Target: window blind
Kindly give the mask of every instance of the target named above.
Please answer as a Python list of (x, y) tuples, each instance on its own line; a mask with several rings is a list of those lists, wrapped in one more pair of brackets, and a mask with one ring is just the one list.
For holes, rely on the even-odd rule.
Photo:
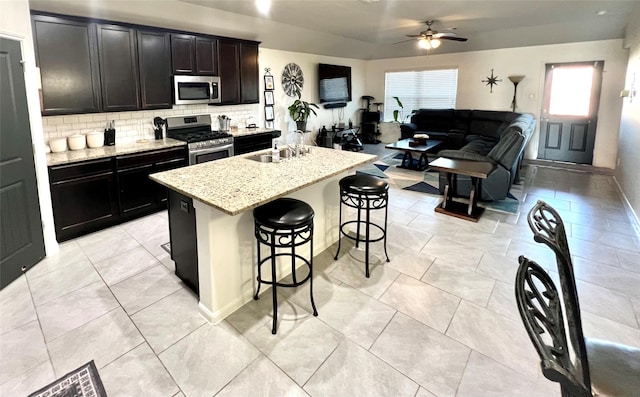
[[(398, 121), (406, 122), (412, 111), (423, 108), (432, 108), (437, 109), (456, 108), (457, 80), (458, 68), (440, 69), (416, 71), (385, 72), (385, 81), (384, 116), (384, 121), (393, 121), (393, 110), (401, 110), (403, 114), (398, 116)], [(398, 105), (393, 96), (398, 96), (403, 105), (403, 110)]]

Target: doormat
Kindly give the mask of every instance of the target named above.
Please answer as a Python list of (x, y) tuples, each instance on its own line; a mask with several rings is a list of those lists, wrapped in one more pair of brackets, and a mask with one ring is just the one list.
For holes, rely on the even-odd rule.
[(69, 397), (73, 396), (82, 397), (107, 397), (104, 387), (98, 373), (97, 369), (93, 360), (88, 363), (69, 373), (57, 380), (37, 391), (27, 397)]
[(170, 243), (170, 242), (163, 244), (161, 244), (161, 246), (168, 254), (171, 254), (171, 250)]

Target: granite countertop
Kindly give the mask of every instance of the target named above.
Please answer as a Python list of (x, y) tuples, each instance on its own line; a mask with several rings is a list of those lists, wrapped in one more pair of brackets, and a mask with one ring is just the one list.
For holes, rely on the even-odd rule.
[[(165, 138), (161, 140), (141, 139), (145, 142), (126, 144), (117, 144), (113, 146), (105, 146), (98, 148), (89, 148), (75, 151), (69, 150), (63, 152), (47, 154), (47, 165), (49, 166), (73, 163), (89, 160), (116, 156), (126, 154), (169, 148), (179, 146), (185, 146), (186, 142), (181, 141), (169, 138)], [(271, 132), (275, 129), (259, 128), (252, 129), (240, 128), (229, 132), (235, 137)]]
[(196, 199), (230, 215), (236, 215), (320, 181), (375, 160), (375, 155), (317, 147), (313, 147), (311, 153), (303, 157), (293, 158), (276, 163), (261, 163), (248, 158), (260, 153), (271, 153), (264, 150), (244, 155), (203, 163), (150, 175), (151, 179), (189, 197)]
[(52, 153), (47, 153), (47, 166), (66, 164), (95, 159), (111, 157), (121, 155), (154, 150), (158, 150), (180, 146), (185, 146), (186, 142), (168, 138), (160, 140), (143, 140), (143, 142), (123, 145), (105, 146), (98, 148), (89, 148), (81, 150), (68, 150), (64, 152)]

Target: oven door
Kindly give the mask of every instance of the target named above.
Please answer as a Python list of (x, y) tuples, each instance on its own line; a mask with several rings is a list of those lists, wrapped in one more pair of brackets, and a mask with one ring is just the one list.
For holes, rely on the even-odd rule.
[(189, 150), (189, 165), (192, 165), (225, 158), (232, 157), (234, 153), (233, 148), (233, 143), (203, 149)]

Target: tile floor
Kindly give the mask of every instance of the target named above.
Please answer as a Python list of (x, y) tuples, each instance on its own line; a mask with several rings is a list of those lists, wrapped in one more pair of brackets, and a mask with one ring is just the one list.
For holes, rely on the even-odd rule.
[[(538, 358), (522, 326), (513, 297), (513, 282), (519, 254), (524, 254), (553, 270), (553, 255), (549, 249), (533, 241), (524, 215), (536, 199), (545, 199), (560, 211), (567, 225), (570, 246), (575, 261), (585, 334), (640, 347), (640, 247), (638, 234), (626, 214), (611, 177), (529, 165), (524, 177), (526, 200), (517, 216), (487, 210), (477, 225), (433, 212), (437, 198), (392, 187), (390, 195), (389, 264), (376, 259), (370, 279), (364, 278), (360, 251), (347, 250), (334, 262), (331, 249), (316, 256), (314, 286), (319, 317), (311, 316), (307, 286), (283, 293), (279, 309), (282, 314), (277, 336), (271, 335), (270, 298), (248, 303), (217, 326), (209, 324), (197, 313), (197, 298), (173, 275), (173, 263), (160, 245), (168, 241), (167, 213), (159, 213), (62, 244), (60, 254), (48, 257), (0, 293), (0, 396), (24, 396), (91, 359), (95, 361), (109, 396), (417, 396), (421, 397), (480, 396), (559, 396), (559, 387), (541, 377)], [(376, 258), (383, 257), (380, 244), (375, 247)]]

